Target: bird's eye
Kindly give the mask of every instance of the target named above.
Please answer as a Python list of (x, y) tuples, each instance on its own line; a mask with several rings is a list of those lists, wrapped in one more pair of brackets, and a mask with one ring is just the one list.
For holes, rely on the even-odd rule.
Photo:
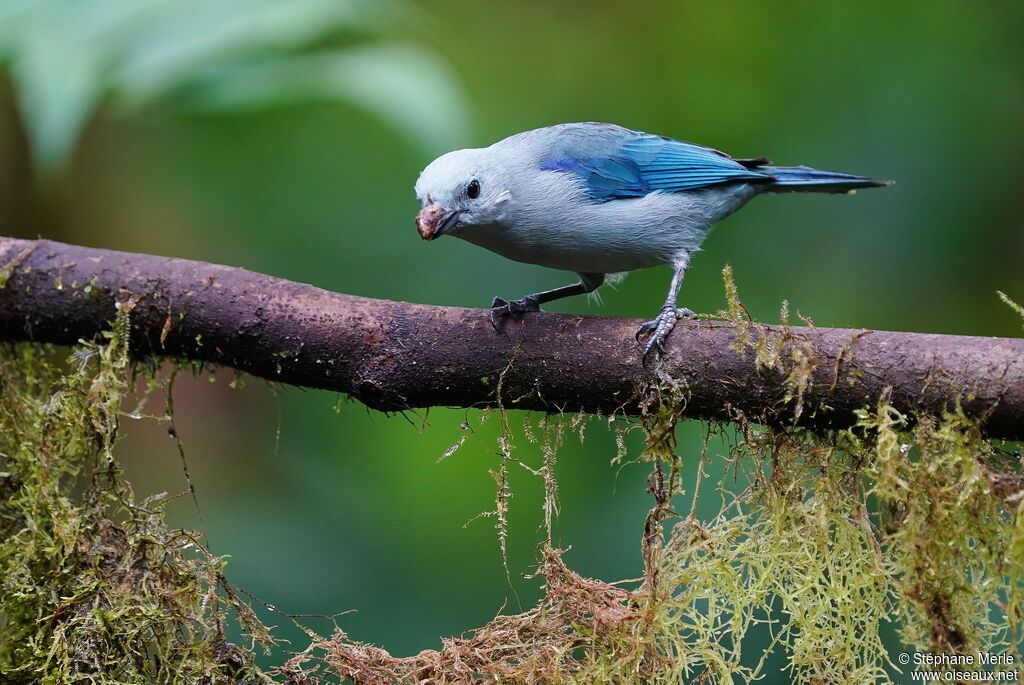
[(474, 199), (478, 198), (480, 193), (481, 187), (479, 182), (474, 179), (468, 184), (466, 192), (469, 199)]

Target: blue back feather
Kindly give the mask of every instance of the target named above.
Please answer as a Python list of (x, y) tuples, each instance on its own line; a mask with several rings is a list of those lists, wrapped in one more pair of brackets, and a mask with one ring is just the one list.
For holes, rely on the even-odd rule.
[[(552, 154), (540, 163), (541, 170), (575, 173), (582, 179), (591, 197), (599, 201), (643, 196), (655, 191), (672, 192), (696, 189), (731, 182), (754, 181), (770, 181), (770, 175), (746, 167), (724, 154), (712, 149), (676, 140), (615, 127), (608, 127), (602, 131), (599, 145), (575, 135), (561, 136)], [(577, 133), (570, 129), (564, 133)]]
[(764, 192), (847, 192), (859, 188), (887, 186), (891, 183), (857, 175), (826, 171), (800, 166), (774, 166), (765, 158), (738, 160), (711, 148), (602, 123), (579, 123), (557, 125), (513, 136), (502, 143), (513, 143), (522, 136), (543, 136), (544, 148), (539, 164), (540, 170), (573, 174), (580, 178), (590, 197), (599, 203), (620, 198), (641, 197), (657, 191), (670, 193), (735, 183), (755, 183)]

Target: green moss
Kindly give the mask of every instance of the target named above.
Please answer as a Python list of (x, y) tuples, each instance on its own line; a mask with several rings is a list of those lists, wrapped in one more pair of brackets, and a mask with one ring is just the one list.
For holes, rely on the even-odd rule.
[[(412, 682), (559, 683), (676, 683), (699, 677), (711, 682), (749, 682), (780, 677), (768, 665), (767, 653), (781, 649), (787, 657), (787, 678), (796, 683), (887, 682), (896, 667), (879, 634), (887, 623), (900, 619), (906, 649), (926, 653), (1009, 653), (1019, 661), (1021, 579), (1024, 481), (1017, 468), (958, 413), (908, 430), (902, 418), (883, 403), (848, 431), (818, 437), (802, 430), (775, 431), (741, 422), (730, 454), (730, 475), (715, 487), (703, 482), (707, 448), (700, 453), (693, 497), (721, 497), (720, 512), (706, 520), (674, 510), (682, 487), (674, 427), (681, 417), (674, 405), (658, 405), (641, 425), (647, 440), (642, 458), (651, 461), (654, 502), (641, 528), (645, 576), (631, 588), (574, 574), (547, 537), (538, 574), (545, 582), (545, 597), (530, 611), (497, 619), (461, 638), (445, 640), (443, 649), (401, 659), (352, 639), (342, 631), (318, 640), (289, 663), (283, 672), (326, 673), (364, 683)], [(541, 449), (547, 516), (558, 514), (546, 476), (559, 442), (576, 418), (548, 418), (523, 432)], [(747, 635), (763, 622), (770, 625), (772, 642), (767, 650), (749, 645)]]
[[(223, 578), (224, 558), (210, 555), (197, 532), (169, 529), (163, 521), (164, 494), (138, 499), (120, 475), (114, 455), (122, 398), (134, 388), (133, 371), (127, 357), (128, 318), (134, 302), (121, 302), (114, 328), (103, 344), (83, 343), (62, 363), (52, 347), (24, 344), (3, 346), (0, 358), (0, 588), (0, 669), (5, 683), (233, 683), (245, 678), (255, 683), (267, 678), (250, 665), (253, 644), (270, 645), (270, 636), (248, 608), (234, 597)], [(224, 627), (230, 616), (241, 623), (254, 642), (242, 648), (224, 641)]]
[(900, 613), (904, 640), (923, 651), (974, 654), (980, 652), (1013, 653), (1020, 662), (1020, 611), (1024, 559), (1021, 522), (1021, 501), (1024, 489), (1019, 460), (1012, 460), (981, 437), (977, 427), (958, 410), (939, 421), (925, 418), (910, 432), (902, 431), (907, 421), (884, 403), (873, 412), (862, 412), (860, 426), (871, 434), (875, 458), (867, 470), (880, 501), (880, 529), (886, 531), (882, 544), (893, 574), (900, 579)]
[(997, 294), (1001, 301), (1009, 307), (1023, 319), (1024, 319), (1024, 307), (1017, 303), (1004, 293), (997, 290)]
[[(35, 245), (32, 244), (22, 250), (10, 260), (0, 266), (0, 289), (5, 288), (9, 280), (19, 266), (35, 249)], [(26, 272), (30, 268), (26, 266)]]
[[(557, 453), (568, 435), (583, 439), (588, 420), (581, 416), (525, 417), (521, 430), (504, 410), (480, 414), (502, 422), (495, 451), (495, 526), (503, 556), (509, 534), (509, 467), (522, 466), (534, 474), (543, 490), (545, 531), (538, 570), (546, 592), (535, 608), (506, 616), (412, 657), (400, 658), (338, 632), (322, 638), (309, 630), (310, 646), (271, 674), (283, 682), (316, 684), (348, 678), (357, 683), (611, 683), (746, 682), (779, 679), (768, 657), (773, 650), (785, 653), (788, 679), (799, 683), (886, 682), (896, 667), (879, 636), (887, 622), (898, 621), (907, 650), (934, 653), (1009, 653), (1020, 659), (1024, 566), (1024, 473), (1017, 449), (991, 443), (958, 409), (942, 417), (903, 417), (884, 401), (861, 411), (855, 428), (819, 435), (799, 428), (770, 429), (747, 422), (709, 427), (700, 453), (681, 455), (675, 432), (685, 416), (686, 389), (666, 381), (648, 390), (640, 420), (610, 419), (618, 448), (613, 463), (627, 457), (625, 433), (640, 430), (645, 446), (636, 458), (650, 465), (651, 508), (637, 518), (644, 577), (627, 583), (584, 578), (570, 569), (552, 541), (558, 514)], [(121, 303), (113, 330), (101, 344), (80, 344), (62, 363), (52, 347), (23, 344), (0, 347), (0, 673), (5, 683), (264, 682), (272, 677), (252, 667), (253, 650), (273, 644), (272, 637), (224, 580), (225, 561), (207, 552), (199, 532), (168, 529), (163, 519), (163, 495), (137, 498), (118, 470), (116, 450), (122, 399), (131, 392), (166, 392), (165, 383), (126, 357), (131, 300)], [(783, 371), (791, 402), (799, 407), (816, 361), (789, 329), (785, 304), (781, 336), (768, 337), (748, 319), (727, 271), (728, 316), (740, 327), (738, 352), (754, 349), (753, 367)], [(727, 467), (719, 483), (705, 475), (715, 437), (725, 438)], [(225, 623), (237, 620), (250, 639), (241, 647), (224, 642)], [(767, 650), (748, 639), (753, 629), (767, 623), (772, 641)], [(708, 497), (721, 503), (712, 517), (696, 515)], [(696, 463), (694, 482), (681, 481), (687, 459)], [(441, 458), (448, 458), (467, 442), (464, 434)], [(501, 397), (504, 371), (493, 382)], [(684, 488), (693, 501), (681, 511)]]

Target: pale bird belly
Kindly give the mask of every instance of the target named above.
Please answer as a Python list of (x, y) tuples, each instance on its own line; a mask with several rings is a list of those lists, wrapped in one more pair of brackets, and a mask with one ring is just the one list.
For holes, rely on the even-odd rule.
[(659, 265), (671, 260), (671, 255), (664, 245), (653, 245), (648, 242), (595, 240), (593, 236), (581, 231), (559, 231), (553, 235), (539, 227), (506, 228), (492, 227), (477, 227), (469, 230), (458, 232), (457, 236), (512, 260), (539, 265), (551, 268), (586, 273), (607, 273), (634, 270)]
[(689, 193), (653, 194), (639, 198), (616, 200), (604, 203), (548, 203), (543, 206), (534, 205), (518, 213), (508, 226), (497, 225), (466, 227), (453, 234), (513, 260), (577, 272), (608, 273), (634, 270), (668, 263), (697, 251), (714, 223), (742, 206), (755, 192), (748, 186), (737, 186), (726, 190), (712, 189)]

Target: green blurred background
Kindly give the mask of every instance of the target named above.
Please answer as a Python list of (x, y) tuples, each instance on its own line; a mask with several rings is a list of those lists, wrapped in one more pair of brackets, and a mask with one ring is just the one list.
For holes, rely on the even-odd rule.
[[(995, 296), (997, 288), (1024, 302), (1024, 3), (1014, 2), (705, 3), (689, 2), (368, 2), (28, 1), (0, 0), (0, 233), (192, 258), (241, 266), (347, 293), (436, 304), (481, 307), (494, 295), (515, 296), (567, 283), (571, 275), (511, 262), (454, 239), (425, 244), (415, 234), (413, 184), (422, 167), (447, 148), (484, 145), (521, 130), (564, 121), (599, 120), (699, 142), (735, 154), (896, 179), (895, 187), (851, 196), (788, 196), (760, 199), (712, 233), (689, 273), (680, 302), (702, 312), (722, 307), (721, 267), (733, 264), (743, 300), (755, 318), (774, 322), (782, 299), (818, 325), (1019, 336), (1021, 323)], [(234, 583), (288, 613), (356, 611), (339, 619), (351, 636), (409, 655), (537, 598), (538, 582), (523, 578), (538, 558), (542, 486), (525, 468), (512, 470), (508, 584), (491, 518), (469, 519), (494, 507), (497, 419), (450, 409), (385, 417), (333, 395), (246, 381), (242, 390), (228, 388), (234, 373), (221, 369), (214, 378), (180, 378), (176, 388), (176, 416), (213, 551), (231, 555), (227, 574)], [(554, 534), (575, 570), (609, 580), (640, 573), (639, 540), (648, 501), (645, 466), (613, 467), (614, 439), (601, 422), (592, 423), (583, 446), (570, 437), (558, 455), (562, 510)], [(121, 453), (130, 479), (141, 493), (185, 488), (176, 448), (160, 424), (128, 419)], [(669, 273), (650, 269), (602, 291), (603, 305), (575, 297), (550, 309), (606, 315), (653, 316), (664, 295)], [(199, 526), (192, 501), (181, 496), (170, 505), (173, 524)], [(701, 425), (683, 426), (680, 451), (691, 466), (700, 446)], [(520, 436), (514, 456), (538, 465), (539, 451)], [(262, 612), (301, 648), (303, 638), (281, 618)], [(463, 435), (470, 436), (461, 450), (439, 464), (437, 458)]]

